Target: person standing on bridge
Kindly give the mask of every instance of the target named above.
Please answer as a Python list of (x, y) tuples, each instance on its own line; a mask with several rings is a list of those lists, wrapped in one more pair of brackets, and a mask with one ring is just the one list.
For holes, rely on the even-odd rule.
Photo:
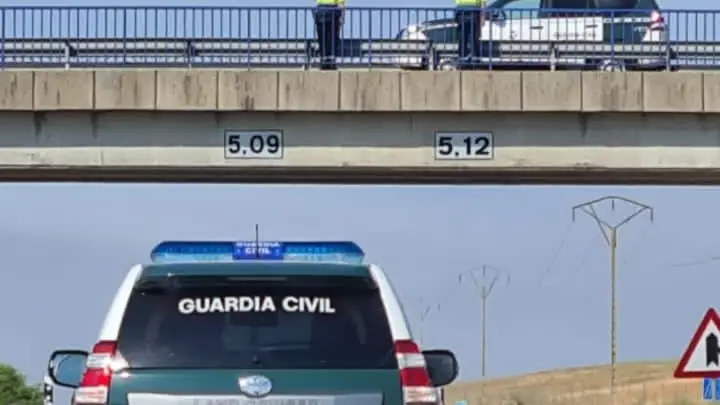
[(456, 7), (455, 18), (457, 25), (458, 51), (458, 68), (461, 69), (469, 67), (478, 62), (481, 55), (480, 44), (481, 29), (484, 24), (487, 4), (487, 0), (455, 0)]
[(336, 59), (340, 47), (340, 33), (344, 17), (344, 12), (345, 0), (316, 0), (316, 8), (314, 13), (320, 57), (320, 68), (323, 70), (336, 70)]

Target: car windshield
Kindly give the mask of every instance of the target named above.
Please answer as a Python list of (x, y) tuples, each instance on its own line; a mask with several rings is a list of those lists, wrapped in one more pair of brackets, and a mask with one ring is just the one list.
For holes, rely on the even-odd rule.
[(371, 369), (396, 368), (397, 364), (392, 350), (393, 342), (384, 308), (378, 290), (371, 281), (361, 277), (304, 277), (300, 283), (297, 279), (238, 281), (219, 280), (169, 287), (154, 285), (135, 288), (129, 301), (118, 339), (118, 351), (132, 368), (178, 368)]

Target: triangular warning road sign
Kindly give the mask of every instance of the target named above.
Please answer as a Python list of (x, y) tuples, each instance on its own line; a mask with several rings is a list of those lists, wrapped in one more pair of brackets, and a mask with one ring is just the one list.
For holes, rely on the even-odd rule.
[(711, 308), (707, 311), (675, 369), (674, 374), (674, 378), (720, 378), (720, 318), (714, 309)]

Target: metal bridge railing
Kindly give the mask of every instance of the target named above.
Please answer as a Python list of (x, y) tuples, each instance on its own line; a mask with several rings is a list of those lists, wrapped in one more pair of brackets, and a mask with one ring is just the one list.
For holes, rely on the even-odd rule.
[[(312, 8), (296, 7), (8, 7), (0, 9), (0, 67), (124, 67), (131, 66), (172, 67), (219, 66), (257, 68), (266, 67), (295, 67), (308, 69), (317, 63), (318, 54)], [(650, 10), (625, 10), (491, 9), (481, 35), (482, 57), (476, 62), (487, 69), (516, 68), (687, 69), (718, 69), (720, 63), (720, 10), (670, 10), (657, 14)], [(457, 59), (457, 34), (453, 8), (347, 8), (337, 55), (340, 66), (373, 68), (390, 67), (437, 69), (452, 68)]]

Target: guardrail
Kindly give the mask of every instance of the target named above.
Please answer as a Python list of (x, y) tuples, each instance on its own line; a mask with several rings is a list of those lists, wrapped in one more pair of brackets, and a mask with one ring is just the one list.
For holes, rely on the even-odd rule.
[[(310, 69), (318, 60), (317, 43), (310, 40), (267, 40), (257, 39), (246, 41), (195, 38), (153, 39), (147, 38), (134, 40), (88, 39), (77, 40), (63, 39), (13, 40), (0, 42), (0, 60), (3, 68), (31, 68), (144, 67), (204, 67), (293, 68)], [(492, 52), (478, 60), (478, 68), (497, 69), (594, 69), (619, 67), (602, 65), (612, 60), (628, 70), (720, 69), (720, 43), (649, 43), (633, 45), (586, 42), (563, 43), (528, 41), (491, 41), (484, 45), (492, 48)], [(345, 40), (338, 60), (340, 67), (354, 67), (383, 68), (396, 67), (414, 69), (441, 70), (456, 60), (458, 44), (436, 44), (415, 40), (383, 40), (367, 41)], [(709, 62), (705, 64), (698, 63), (699, 57)]]
[[(312, 8), (150, 7), (14, 7), (0, 9), (0, 67), (109, 67), (142, 66), (162, 67), (183, 66), (288, 67), (311, 68), (318, 59)], [(672, 10), (661, 13), (664, 20), (659, 26), (650, 11), (622, 10), (492, 9), (482, 38), (483, 56), (478, 63), (489, 69), (516, 68), (537, 68), (541, 69), (626, 67), (630, 69), (720, 69), (720, 31), (714, 28), (720, 21), (720, 10)], [(454, 8), (347, 8), (345, 15), (338, 58), (340, 67), (394, 67), (442, 69), (453, 65), (457, 55)]]

